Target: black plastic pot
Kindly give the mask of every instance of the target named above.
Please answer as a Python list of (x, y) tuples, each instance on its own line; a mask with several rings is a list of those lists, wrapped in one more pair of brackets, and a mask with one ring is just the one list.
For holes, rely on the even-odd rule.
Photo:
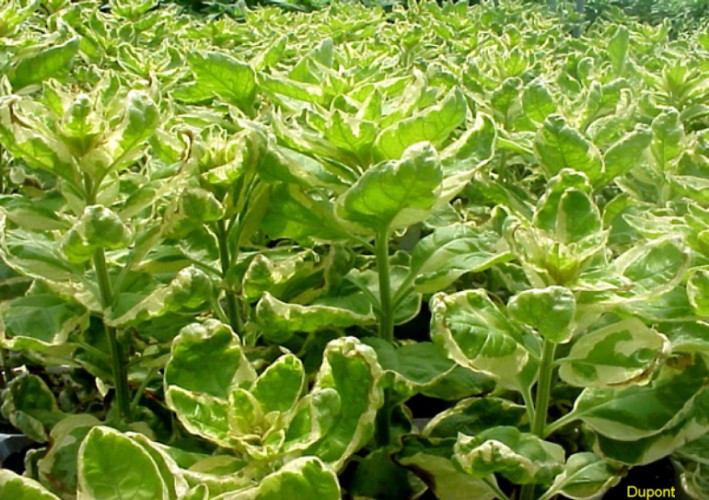
[(37, 444), (22, 434), (10, 434), (0, 433), (0, 467), (9, 469), (19, 474), (24, 473), (24, 458), (28, 450)]

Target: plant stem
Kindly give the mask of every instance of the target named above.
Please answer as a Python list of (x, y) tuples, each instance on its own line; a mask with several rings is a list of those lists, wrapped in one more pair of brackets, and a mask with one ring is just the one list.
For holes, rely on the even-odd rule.
[(535, 408), (534, 403), (532, 399), (531, 389), (525, 389), (522, 393), (523, 398), (528, 419), (531, 426), (535, 420)]
[(391, 437), (390, 431), (391, 427), (392, 416), (394, 408), (392, 404), (392, 397), (391, 389), (385, 389), (384, 394), (384, 405), (379, 411), (376, 417), (376, 433), (375, 437), (378, 447), (385, 447), (389, 446)]
[[(548, 340), (544, 340), (543, 347), (543, 353), (539, 371), (539, 379), (536, 394), (534, 419), (532, 423), (532, 432), (542, 439), (544, 438), (551, 390), (552, 375), (554, 368), (554, 360), (556, 345)], [(534, 500), (535, 484), (525, 484), (522, 488), (520, 496), (520, 500)]]
[(551, 389), (551, 384), (554, 365), (554, 358), (556, 346), (554, 343), (544, 340), (543, 353), (541, 361), (539, 383), (538, 381), (535, 405), (535, 417), (533, 425), (532, 432), (539, 437), (543, 438), (546, 425)]
[(3, 374), (4, 382), (3, 387), (6, 387), (13, 378), (13, 373), (11, 368), (8, 364), (6, 354), (7, 354), (7, 350), (3, 348), (0, 348), (0, 362), (2, 365)]
[[(390, 343), (394, 341), (393, 299), (392, 295), (389, 256), (389, 231), (385, 230), (377, 234), (375, 241), (375, 254), (377, 265), (380, 295), (379, 330), (379, 336)], [(378, 413), (376, 421), (376, 440), (380, 447), (388, 446), (391, 438), (390, 430), (393, 410), (391, 389), (386, 389), (384, 405)]]
[(375, 244), (375, 253), (377, 265), (379, 281), (380, 301), (379, 336), (383, 339), (389, 342), (394, 342), (394, 324), (390, 269), (389, 260), (389, 231), (383, 231), (376, 235)]
[[(228, 246), (228, 237), (229, 233), (225, 227), (224, 220), (220, 219), (217, 223), (217, 234), (220, 256), (220, 260), (222, 279), (226, 280), (228, 271), (231, 266), (231, 259)], [(241, 320), (235, 296), (233, 292), (225, 287), (225, 297), (227, 313), (232, 330), (237, 334), (241, 329)]]
[[(584, 11), (585, 7), (585, 0), (576, 0), (575, 5), (575, 10), (579, 17), (583, 16)], [(583, 20), (579, 19), (573, 28), (572, 33), (573, 38), (579, 38), (581, 33), (581, 22)]]
[(572, 411), (545, 427), (545, 437), (550, 435), (557, 431), (563, 427), (576, 420), (576, 416)]
[(483, 480), (487, 485), (495, 494), (499, 500), (510, 500), (510, 497), (505, 494), (499, 487), (498, 485), (488, 478), (483, 478)]
[[(116, 392), (116, 400), (121, 418), (129, 421), (131, 412), (127, 368), (127, 364), (122, 347), (118, 341), (116, 329), (105, 324), (104, 320), (104, 325), (110, 351), (112, 370)], [(98, 248), (94, 254), (93, 261), (101, 296), (102, 306), (106, 309), (111, 306), (113, 299), (109, 275), (107, 269), (105, 255), (103, 248)]]
[(133, 399), (131, 403), (131, 409), (136, 408), (139, 404), (143, 394), (147, 388), (150, 382), (154, 379), (157, 372), (156, 368), (152, 368), (145, 376), (143, 381), (134, 395)]

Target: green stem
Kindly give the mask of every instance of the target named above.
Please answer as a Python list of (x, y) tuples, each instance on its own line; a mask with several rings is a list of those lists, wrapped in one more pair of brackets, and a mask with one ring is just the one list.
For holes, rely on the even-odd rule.
[[(554, 360), (556, 345), (548, 340), (544, 340), (543, 349), (536, 394), (534, 419), (532, 425), (532, 432), (537, 436), (543, 439), (545, 434), (546, 423), (551, 391), (551, 385), (554, 366)], [(535, 484), (525, 484), (522, 488), (520, 496), (520, 500), (534, 500)]]
[(375, 244), (375, 253), (377, 264), (379, 281), (380, 299), (379, 337), (390, 342), (394, 342), (394, 326), (393, 307), (389, 258), (389, 231), (383, 231), (376, 235)]
[(392, 396), (391, 389), (385, 389), (384, 394), (384, 405), (379, 411), (376, 417), (376, 433), (375, 438), (379, 447), (385, 447), (389, 446), (391, 437), (391, 433), (390, 433), (392, 417), (394, 407), (391, 402), (392, 400)]
[(527, 388), (522, 393), (522, 397), (524, 401), (527, 416), (531, 426), (535, 420), (535, 408), (534, 403), (532, 399), (531, 389)]
[[(375, 255), (377, 264), (380, 296), (379, 327), (379, 336), (390, 343), (394, 343), (394, 328), (393, 305), (389, 257), (389, 232), (385, 230), (376, 235), (375, 242)], [(391, 390), (387, 389), (385, 393), (385, 401), (377, 416), (376, 427), (376, 441), (381, 446), (388, 446), (391, 438), (390, 428), (391, 428), (392, 413), (394, 409)]]
[(229, 319), (223, 309), (217, 297), (212, 297), (210, 302), (215, 313), (219, 320), (220, 321), (225, 324), (229, 323)]
[(498, 169), (498, 173), (506, 179), (508, 178), (508, 175), (506, 169), (507, 159), (508, 153), (507, 155), (507, 150), (502, 150), (500, 157)]
[(134, 395), (133, 399), (131, 403), (131, 408), (135, 410), (139, 404), (143, 394), (147, 388), (150, 382), (154, 379), (157, 372), (156, 368), (152, 368), (146, 375), (143, 381)]
[(396, 292), (393, 299), (393, 307), (396, 308), (407, 296), (411, 286), (414, 281), (416, 276), (414, 273), (410, 273), (404, 281)]
[[(116, 391), (116, 399), (119, 411), (119, 415), (125, 420), (129, 420), (131, 412), (129, 388), (128, 384), (127, 363), (122, 347), (118, 341), (116, 329), (104, 324), (105, 330), (108, 342), (111, 359), (112, 370)], [(93, 261), (101, 296), (102, 304), (105, 310), (112, 305), (113, 299), (110, 281), (106, 263), (104, 250), (100, 247), (94, 254)]]
[(556, 346), (554, 343), (544, 340), (543, 354), (540, 369), (540, 376), (537, 389), (535, 404), (535, 417), (532, 432), (539, 437), (543, 438), (546, 425), (551, 390), (551, 386), (554, 364), (554, 359)]
[[(575, 5), (575, 9), (579, 16), (582, 17), (585, 9), (585, 0), (576, 0)], [(582, 20), (580, 19), (576, 24), (573, 29), (572, 34), (574, 38), (579, 38), (581, 33), (581, 24)]]
[(3, 375), (4, 379), (4, 383), (3, 387), (6, 387), (13, 378), (13, 373), (11, 368), (8, 364), (6, 354), (7, 350), (3, 348), (0, 348), (0, 362), (2, 365)]
[(94, 356), (110, 364), (110, 357), (103, 351), (85, 342), (80, 341), (76, 343), (81, 347), (81, 348), (90, 353)]
[[(217, 221), (217, 234), (220, 256), (220, 260), (222, 279), (226, 280), (228, 271), (231, 266), (231, 259), (228, 246), (228, 239), (229, 233), (225, 227), (224, 220)], [(225, 298), (227, 314), (231, 328), (237, 333), (241, 331), (241, 320), (237, 304), (236, 298), (233, 292), (225, 287)]]
[(510, 500), (510, 497), (505, 494), (499, 487), (497, 484), (488, 478), (483, 478), (483, 480), (487, 485), (495, 494), (499, 500)]
[(577, 420), (576, 413), (572, 412), (565, 415), (557, 420), (546, 426), (545, 431), (545, 437), (549, 436), (563, 427), (576, 420)]
[(88, 174), (83, 177), (84, 185), (84, 192), (86, 200), (87, 205), (92, 205), (96, 203), (96, 194), (94, 191), (94, 184), (92, 180)]

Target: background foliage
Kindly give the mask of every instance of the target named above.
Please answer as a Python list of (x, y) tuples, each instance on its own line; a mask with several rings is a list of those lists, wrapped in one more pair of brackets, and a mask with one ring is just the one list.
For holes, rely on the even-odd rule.
[(565, 10), (511, 0), (474, 5), (425, 2), (390, 8), (334, 3), (309, 13), (234, 5), (230, 15), (204, 14), (153, 0), (93, 2), (11, 0), (0, 7), (0, 341), (3, 370), (2, 415), (4, 428), (21, 432), (37, 445), (26, 457), (23, 476), (0, 470), (0, 498), (47, 498), (418, 498), (592, 498), (610, 490), (632, 467), (673, 459), (688, 494), (705, 498), (709, 419), (709, 190), (709, 34), (706, 26), (675, 34), (669, 22), (645, 23), (614, 10), (583, 27)]

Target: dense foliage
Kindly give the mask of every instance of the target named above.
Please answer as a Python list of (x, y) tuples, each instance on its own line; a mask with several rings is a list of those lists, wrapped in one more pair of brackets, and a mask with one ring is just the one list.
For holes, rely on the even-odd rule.
[[(562, 17), (571, 17), (582, 25), (594, 24), (598, 19), (613, 20), (622, 24), (629, 15), (636, 22), (654, 24), (670, 23), (672, 35), (700, 28), (709, 21), (709, 0), (523, 0), (527, 2), (546, 6)], [(241, 17), (244, 7), (253, 7), (257, 5), (276, 5), (285, 9), (308, 11), (321, 8), (330, 4), (330, 0), (162, 0), (166, 2), (173, 2), (199, 12), (218, 13)], [(395, 5), (408, 6), (410, 2), (406, 0), (349, 0), (352, 2), (389, 9)], [(478, 5), (486, 0), (459, 0), (469, 5)], [(499, 5), (499, 1), (487, 0), (490, 3)]]
[(337, 3), (308, 15), (269, 8), (242, 11), (243, 17), (200, 18), (152, 0), (97, 2), (10, 0), (0, 5), (0, 294), (0, 333), (4, 379), (2, 416), (39, 445), (26, 456), (24, 476), (0, 470), (0, 498), (250, 499), (255, 498), (414, 498), (427, 491), (438, 498), (592, 498), (610, 489), (631, 467), (673, 456), (688, 494), (706, 498), (709, 439), (709, 33), (706, 29), (672, 39), (669, 26), (598, 20), (579, 38), (571, 37), (569, 19), (550, 17), (547, 8), (508, 0), (476, 7), (430, 2), (385, 10)]

